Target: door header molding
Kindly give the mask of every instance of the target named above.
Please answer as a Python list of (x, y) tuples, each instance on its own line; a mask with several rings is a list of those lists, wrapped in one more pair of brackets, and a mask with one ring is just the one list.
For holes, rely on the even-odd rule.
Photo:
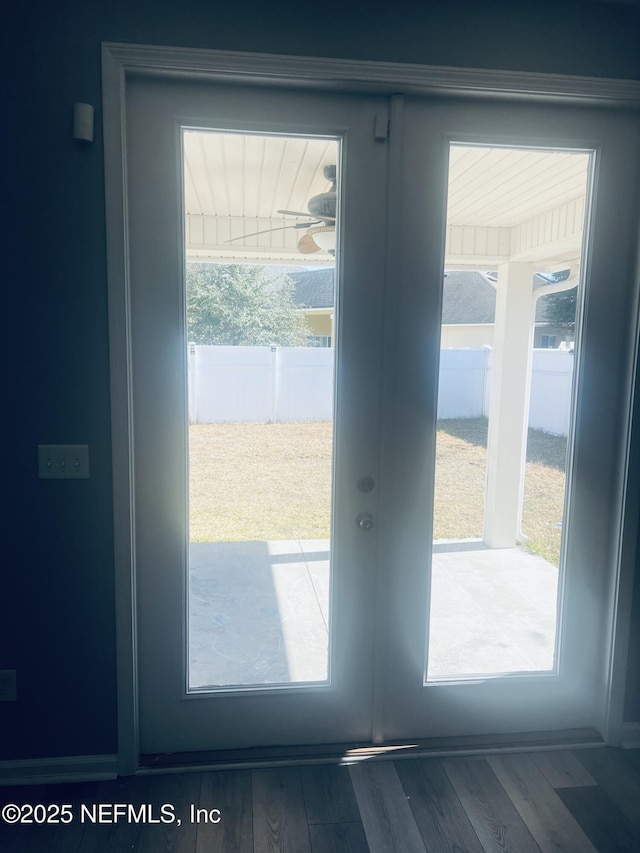
[(215, 79), (221, 81), (301, 88), (389, 94), (425, 94), (481, 98), (504, 98), (523, 101), (557, 101), (578, 104), (640, 108), (640, 81), (621, 79), (528, 72), (421, 65), (417, 64), (198, 49), (105, 42), (102, 46), (103, 62), (115, 63), (123, 73), (134, 72), (164, 76)]

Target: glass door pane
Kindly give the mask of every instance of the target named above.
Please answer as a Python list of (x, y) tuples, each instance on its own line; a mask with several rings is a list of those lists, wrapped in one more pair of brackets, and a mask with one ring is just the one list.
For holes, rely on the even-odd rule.
[(189, 454), (188, 690), (198, 692), (327, 682), (329, 678), (330, 594), (330, 545), (333, 451), (335, 274), (339, 147), (338, 139), (234, 133), (190, 129), (183, 132), (184, 197), (186, 254), (186, 316), (188, 348)]
[[(479, 145), (450, 144), (447, 216), (436, 450), (433, 553), (427, 681), (554, 671), (557, 665), (562, 526), (566, 501), (565, 471), (572, 416), (576, 302), (582, 302), (581, 282), (593, 152), (584, 151)], [(487, 249), (494, 263), (487, 265)]]

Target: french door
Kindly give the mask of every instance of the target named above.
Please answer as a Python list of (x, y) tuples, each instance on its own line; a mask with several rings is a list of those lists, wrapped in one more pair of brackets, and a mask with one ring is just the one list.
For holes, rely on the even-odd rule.
[[(626, 256), (613, 247), (633, 245), (637, 214), (628, 176), (637, 181), (633, 150), (638, 138), (638, 119), (562, 108), (443, 103), (405, 100), (402, 158), (394, 173), (401, 187), (403, 217), (396, 250), (403, 260), (403, 279), (397, 291), (394, 322), (400, 331), (386, 410), (383, 513), (389, 513), (390, 533), (383, 546), (386, 571), (387, 665), (385, 670), (383, 726), (385, 738), (587, 728), (605, 731), (612, 603), (616, 592), (631, 354), (633, 350), (637, 283)], [(426, 557), (433, 529), (424, 525), (438, 493), (439, 437), (430, 426), (446, 404), (447, 372), (431, 367), (451, 351), (439, 348), (447, 292), (441, 270), (448, 265), (453, 279), (471, 256), (476, 271), (485, 252), (489, 282), (496, 291), (486, 466), (484, 473), (484, 513), (477, 561), (447, 542)], [(556, 473), (551, 462), (538, 469), (535, 444), (561, 427), (533, 430), (536, 359), (550, 354), (537, 348), (535, 329), (551, 319), (539, 308), (538, 288), (551, 296), (566, 275), (577, 291), (575, 325), (565, 350), (549, 353), (572, 362), (563, 502), (551, 511)], [(440, 493), (453, 499), (474, 487), (472, 461), (462, 492), (449, 483)], [(509, 242), (509, 261), (492, 257), (501, 238)], [(540, 537), (528, 512), (533, 504), (546, 529)], [(542, 402), (553, 400), (554, 384), (546, 374)], [(511, 547), (517, 540), (531, 562), (525, 567)], [(552, 594), (537, 612), (527, 606)], [(517, 206), (528, 197), (533, 205), (527, 213)], [(571, 231), (581, 239), (571, 245)]]
[[(381, 742), (440, 736), (603, 727), (625, 457), (634, 294), (630, 263), (635, 211), (631, 170), (638, 139), (634, 121), (581, 110), (280, 91), (140, 78), (127, 83), (127, 181), (130, 255), (138, 686), (141, 752), (150, 753), (317, 743)], [(302, 438), (271, 413), (254, 433), (229, 415), (225, 433), (194, 429), (192, 409), (196, 386), (189, 362), (192, 306), (204, 304), (197, 292), (213, 261), (243, 267), (240, 244), (251, 267), (292, 258), (270, 241), (270, 262), (245, 247), (250, 232), (274, 230), (260, 206), (267, 184), (252, 189), (245, 181), (251, 156), (276, 189), (289, 167), (300, 176), (313, 160), (334, 183), (334, 209), (296, 220), (301, 231), (333, 232), (334, 256), (320, 253), (333, 278), (330, 414), (324, 428), (306, 421)], [(532, 539), (521, 528), (527, 423), (537, 296), (559, 288), (564, 278), (579, 290), (570, 350), (574, 359), (568, 396), (567, 463), (556, 522), (561, 550), (555, 562), (516, 545)], [(492, 362), (481, 407), (470, 418), (447, 418), (441, 405), (447, 387), (443, 325), (448, 281), (470, 287), (470, 272), (494, 302)], [(471, 420), (487, 429), (481, 525), (441, 536), (433, 517), (439, 499), (453, 515), (461, 500), (438, 481), (439, 425)], [(268, 480), (261, 509), (275, 504), (279, 483), (285, 482), (292, 505), (316, 504), (301, 488), (315, 463), (295, 469), (295, 455), (312, 456), (324, 441), (326, 517), (318, 529), (306, 520), (258, 525), (252, 495)], [(293, 358), (293, 347), (263, 347), (251, 345), (244, 355), (257, 359), (251, 403), (273, 391), (266, 361)], [(234, 516), (226, 533), (196, 533), (195, 504), (210, 505), (216, 478), (222, 497), (211, 514)], [(228, 231), (210, 238), (215, 212), (204, 198), (213, 185), (212, 168), (226, 192)], [(527, 168), (518, 220), (518, 188), (500, 186)], [(229, 471), (241, 469), (245, 497), (233, 497)], [(285, 444), (279, 467), (267, 468), (280, 430)], [(199, 358), (237, 357), (217, 350), (204, 341)], [(464, 486), (475, 462), (464, 460), (455, 469)], [(234, 162), (245, 156), (243, 183), (234, 183)], [(525, 240), (527, 220), (537, 221), (539, 239)], [(496, 619), (512, 625), (488, 643)], [(237, 521), (248, 505), (249, 524), (241, 533)], [(211, 452), (206, 472), (198, 452), (207, 446)], [(547, 207), (535, 208), (535, 197), (549, 192)], [(456, 561), (439, 564), (440, 553), (455, 553)], [(511, 332), (521, 322), (526, 346)], [(509, 366), (518, 362), (523, 370), (509, 380)], [(456, 198), (469, 178), (467, 202)], [(226, 380), (237, 393), (239, 372)], [(205, 248), (215, 241), (219, 251), (214, 259)], [(291, 393), (300, 398), (310, 379)], [(526, 609), (534, 597), (543, 610)]]
[[(138, 621), (141, 745), (143, 752), (370, 739), (371, 668), (376, 534), (355, 523), (363, 512), (376, 517), (376, 489), (364, 493), (357, 486), (363, 476), (377, 483), (380, 398), (380, 354), (385, 237), (384, 222), (377, 214), (386, 205), (386, 144), (375, 138), (373, 120), (378, 113), (386, 121), (385, 100), (252, 92), (140, 81), (131, 86), (128, 110), (129, 135), (128, 166), (132, 240), (131, 269), (138, 585)], [(334, 418), (321, 435), (308, 434), (305, 446), (322, 444), (326, 476), (323, 496), (332, 506), (320, 533), (294, 521), (283, 532), (278, 519), (263, 529), (237, 530), (240, 507), (226, 536), (204, 533), (204, 542), (190, 542), (187, 514), (187, 446), (193, 453), (198, 435), (188, 437), (185, 307), (184, 186), (189, 178), (181, 157), (192, 142), (196, 151), (218, 146), (228, 166), (224, 198), (253, 192), (233, 183), (233, 159), (252, 145), (259, 147), (259, 162), (273, 162), (272, 186), (286, 182), (291, 158), (295, 158), (294, 174), (315, 156), (337, 169), (337, 215), (335, 337)], [(277, 422), (247, 437), (236, 422), (230, 444), (212, 450), (214, 467), (229, 453), (239, 452), (245, 501), (269, 477), (263, 499), (253, 513), (269, 512), (279, 487), (278, 467), (265, 472), (280, 426)], [(280, 464), (283, 477), (304, 437), (288, 432)], [(312, 475), (303, 467), (289, 487), (289, 504), (299, 505), (301, 481)], [(271, 383), (260, 376), (247, 395), (255, 402)], [(238, 235), (262, 230), (254, 214)], [(284, 193), (274, 207), (301, 207)], [(227, 491), (213, 515), (225, 512), (232, 499)], [(257, 359), (265, 347), (236, 347)], [(235, 246), (222, 238), (223, 251)]]

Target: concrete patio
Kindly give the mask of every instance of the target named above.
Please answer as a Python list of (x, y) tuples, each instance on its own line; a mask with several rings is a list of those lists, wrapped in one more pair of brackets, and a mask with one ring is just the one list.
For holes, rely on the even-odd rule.
[[(192, 543), (190, 548), (189, 647), (191, 689), (220, 685), (258, 685), (325, 681), (327, 674), (329, 607), (329, 540), (293, 540), (287, 541)], [(470, 550), (437, 550), (433, 557), (432, 611), (430, 633), (429, 680), (471, 675), (550, 670), (553, 666), (556, 617), (557, 569), (542, 558), (517, 548)]]

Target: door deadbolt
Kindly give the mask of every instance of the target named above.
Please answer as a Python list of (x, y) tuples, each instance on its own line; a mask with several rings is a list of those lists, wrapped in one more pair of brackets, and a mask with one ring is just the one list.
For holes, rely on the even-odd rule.
[(364, 531), (370, 531), (374, 526), (374, 521), (373, 516), (369, 513), (362, 513), (357, 516), (356, 521), (359, 527)]
[(357, 482), (357, 486), (360, 491), (364, 493), (372, 492), (375, 484), (373, 479), (370, 475), (366, 475), (360, 477)]

